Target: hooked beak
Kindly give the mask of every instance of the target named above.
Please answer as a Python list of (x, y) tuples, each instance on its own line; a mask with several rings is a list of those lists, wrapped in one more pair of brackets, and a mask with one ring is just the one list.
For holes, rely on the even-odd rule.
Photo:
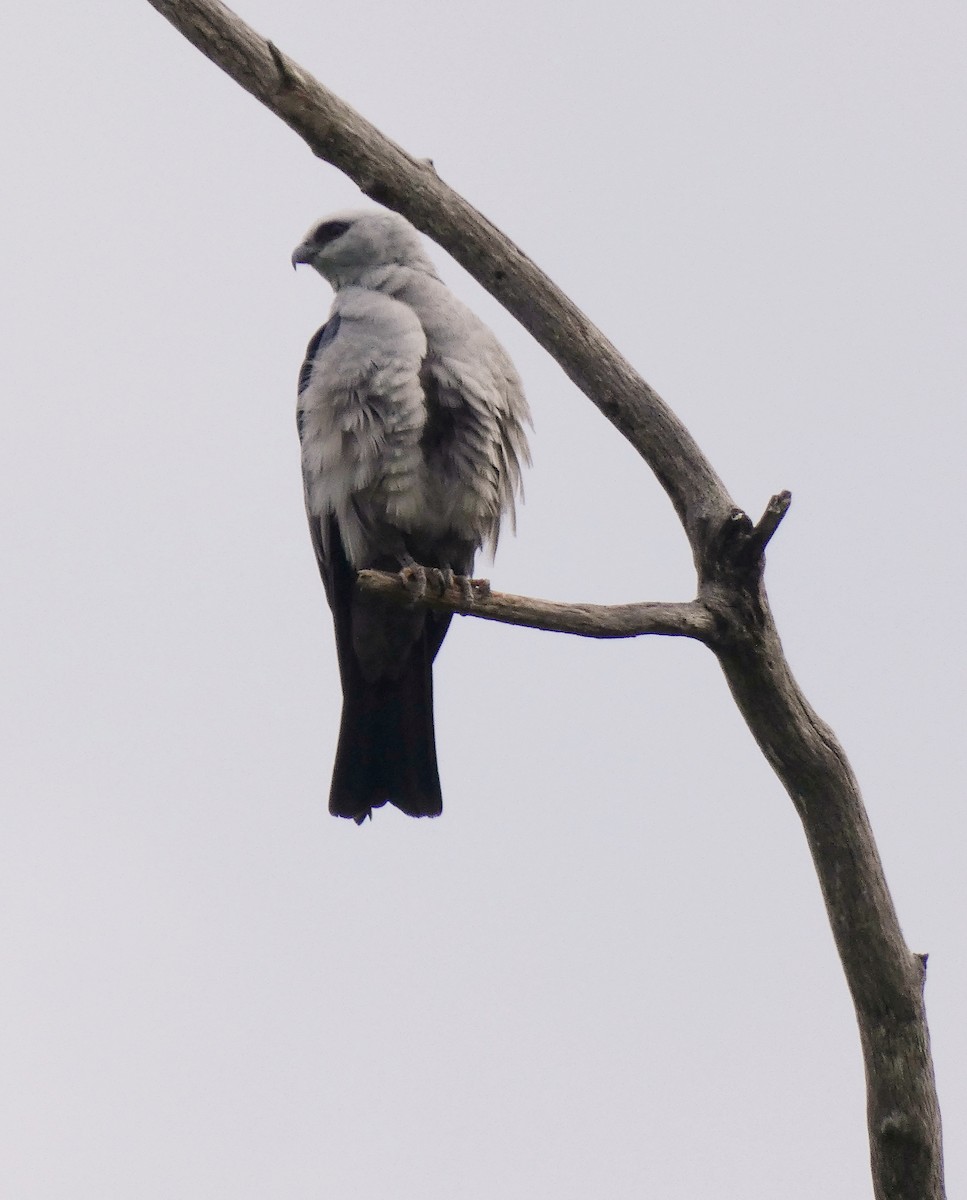
[(312, 248), (309, 244), (304, 242), (297, 247), (293, 253), (291, 259), (293, 269), (296, 269), (298, 265), (311, 263), (312, 253)]

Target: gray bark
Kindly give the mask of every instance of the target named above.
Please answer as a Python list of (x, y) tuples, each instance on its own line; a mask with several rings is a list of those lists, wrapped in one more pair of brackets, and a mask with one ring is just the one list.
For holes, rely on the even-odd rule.
[[(923, 1000), (926, 957), (911, 953), (904, 941), (856, 781), (838, 740), (808, 704), (790, 672), (769, 607), (763, 580), (765, 547), (789, 505), (788, 493), (775, 497), (757, 525), (738, 508), (684, 426), (596, 328), (522, 252), (439, 178), (429, 163), (411, 157), (216, 0), (149, 0), (185, 37), (292, 128), (318, 156), (343, 171), (371, 198), (401, 213), (446, 249), (522, 323), (646, 461), (668, 494), (691, 544), (697, 575), (697, 598), (689, 603), (618, 606), (562, 605), (478, 592), (470, 604), (457, 591), (420, 601), (492, 619), (596, 637), (618, 637), (654, 633), (697, 638), (714, 652), (750, 730), (790, 796), (803, 823), (855, 1009), (865, 1063), (872, 1176), (876, 1200), (940, 1200), (944, 1196), (941, 1127)], [(368, 572), (359, 585), (413, 604), (405, 582)]]

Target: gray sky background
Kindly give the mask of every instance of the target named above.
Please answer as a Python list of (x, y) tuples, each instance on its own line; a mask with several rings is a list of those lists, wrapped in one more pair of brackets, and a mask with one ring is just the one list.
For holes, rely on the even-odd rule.
[[(437, 669), (437, 720), (446, 813), (432, 824), (384, 810), (364, 829), (328, 817), (326, 801), (339, 704), (330, 620), (305, 528), (293, 410), (296, 370), (331, 297), (318, 276), (290, 270), (289, 253), (315, 218), (358, 201), (358, 192), (137, 0), (50, 1), (9, 11), (3, 79), (3, 397), (0, 403), (0, 718), (6, 743), (0, 763), (0, 1191), (19, 1200), (492, 1199), (768, 1198), (845, 1200), (870, 1195), (861, 1061), (852, 1009), (796, 814), (738, 717), (713, 658), (699, 646), (661, 639), (605, 645), (457, 619)], [(967, 14), (959, 3), (488, 3), (244, 0), (239, 13), (479, 206), (567, 289), (687, 423), (740, 504), (757, 516), (773, 492), (789, 486), (795, 504), (769, 552), (768, 585), (788, 655), (812, 703), (839, 733), (860, 779), (909, 945), (931, 954), (927, 994), (953, 1197), (967, 1189), (967, 912), (965, 908), (963, 475), (967, 245)], [(538, 426), (520, 529), (485, 570), (503, 590), (574, 600), (686, 599), (694, 593), (689, 551), (665, 496), (630, 449), (507, 315), (439, 251), (444, 276), (498, 331), (523, 373)]]

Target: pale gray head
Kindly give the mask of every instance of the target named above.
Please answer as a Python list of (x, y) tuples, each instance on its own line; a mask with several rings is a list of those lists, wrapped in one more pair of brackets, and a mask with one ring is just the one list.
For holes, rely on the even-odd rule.
[(292, 255), (293, 266), (303, 263), (312, 266), (336, 288), (360, 283), (366, 275), (376, 269), (397, 265), (436, 274), (424, 251), (419, 235), (413, 226), (400, 215), (386, 210), (365, 210), (336, 213), (313, 225)]

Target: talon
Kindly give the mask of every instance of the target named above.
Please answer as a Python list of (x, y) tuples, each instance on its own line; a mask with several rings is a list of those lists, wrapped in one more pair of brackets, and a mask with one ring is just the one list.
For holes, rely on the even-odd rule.
[(467, 582), (471, 590), (471, 602), (476, 599), (486, 599), (490, 597), (492, 591), (489, 579), (468, 579)]
[(473, 581), (465, 575), (455, 576), (455, 582), (461, 597), (461, 601), (466, 605), (472, 605), (475, 600), (475, 595)]
[(416, 563), (409, 563), (400, 570), (399, 575), (410, 594), (417, 600), (422, 599), (427, 589), (427, 573), (424, 567)]

